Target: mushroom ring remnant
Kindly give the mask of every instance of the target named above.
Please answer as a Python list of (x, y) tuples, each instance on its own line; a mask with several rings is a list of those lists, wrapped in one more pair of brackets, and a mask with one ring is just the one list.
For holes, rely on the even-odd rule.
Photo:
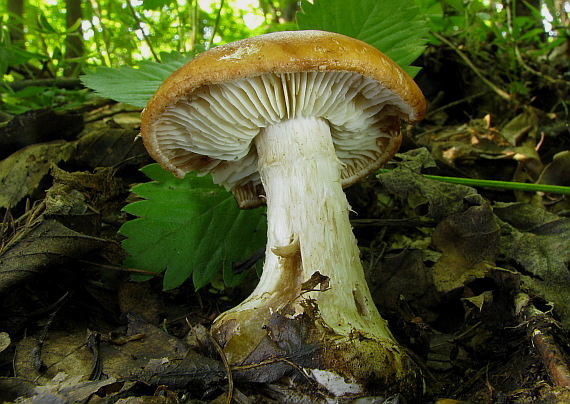
[(232, 191), (241, 208), (252, 208), (267, 203), (268, 239), (263, 274), (257, 287), (245, 301), (219, 316), (213, 324), (212, 332), (232, 364), (258, 363), (272, 357), (285, 357), (331, 394), (338, 396), (396, 392), (417, 393), (422, 379), (418, 368), (397, 343), (374, 305), (364, 277), (357, 244), (348, 217), (350, 207), (342, 189), (378, 169), (396, 153), (401, 141), (400, 122), (420, 120), (425, 113), (425, 99), (414, 81), (390, 59), (370, 45), (343, 35), (319, 31), (297, 31), (268, 34), (216, 47), (199, 55), (168, 77), (150, 101), (143, 113), (141, 131), (145, 145), (152, 157), (179, 177), (192, 170), (211, 174), (215, 182)]

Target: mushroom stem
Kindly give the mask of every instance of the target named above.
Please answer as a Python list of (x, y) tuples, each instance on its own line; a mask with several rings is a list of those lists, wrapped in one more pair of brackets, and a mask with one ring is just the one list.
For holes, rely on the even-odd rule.
[[(320, 315), (325, 323), (340, 335), (348, 335), (356, 330), (365, 335), (373, 335), (391, 339), (391, 334), (372, 301), (361, 264), (358, 247), (349, 222), (349, 205), (341, 185), (341, 163), (336, 154), (327, 122), (317, 118), (296, 118), (268, 127), (256, 140), (259, 162), (259, 170), (267, 197), (268, 235), (266, 258), (263, 274), (258, 287), (253, 295), (262, 296), (266, 293), (283, 293), (282, 272), (294, 270), (296, 274), (287, 304), (298, 299), (302, 291), (304, 299), (314, 299), (318, 304)], [(309, 292), (302, 290), (302, 285), (317, 273), (326, 278), (327, 285), (319, 285), (323, 290)], [(301, 251), (297, 269), (287, 265), (292, 251), (282, 252), (294, 248)], [(291, 275), (285, 274), (285, 278), (289, 279)], [(316, 284), (311, 287), (319, 290)]]
[[(349, 205), (341, 185), (341, 162), (336, 155), (328, 123), (322, 118), (297, 117), (267, 127), (255, 139), (259, 161), (258, 165), (267, 200), (268, 240), (263, 274), (255, 290), (244, 302), (217, 318), (213, 328), (222, 341), (226, 354), (234, 363), (243, 361), (267, 334), (266, 327), (271, 317), (278, 313), (293, 321), (301, 315), (311, 320), (304, 344), (317, 343), (323, 346), (318, 360), (307, 372), (333, 393), (339, 395), (362, 392), (362, 384), (377, 379), (402, 387), (398, 382), (410, 377), (417, 378), (414, 367), (396, 344), (386, 324), (373, 303), (365, 278), (359, 255), (359, 250), (349, 222)], [(332, 374), (340, 375), (338, 380)]]

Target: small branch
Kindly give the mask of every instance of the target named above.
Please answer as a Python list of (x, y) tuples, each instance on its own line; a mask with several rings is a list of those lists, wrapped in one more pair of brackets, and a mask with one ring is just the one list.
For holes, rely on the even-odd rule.
[(456, 52), (463, 60), (483, 82), (502, 98), (507, 101), (511, 101), (511, 95), (506, 92), (493, 83), (484, 76), (481, 72), (461, 50), (447, 39), (436, 32), (431, 32), (436, 38), (444, 43)]
[(533, 74), (547, 81), (552, 84), (562, 84), (570, 86), (570, 82), (564, 80), (556, 79), (547, 75), (546, 75), (541, 72), (534, 69), (526, 63), (522, 57), (519, 47), (515, 44), (515, 52), (516, 58), (519, 63), (524, 69)]
[(79, 78), (70, 78), (62, 77), (55, 79), (50, 78), (44, 79), (35, 79), (23, 80), (11, 82), (2, 82), (2, 84), (10, 89), (15, 92), (27, 88), (31, 86), (48, 87), (55, 87), (65, 89), (71, 89), (84, 88), (84, 87)]
[(221, 0), (219, 9), (218, 9), (215, 22), (213, 29), (212, 34), (207, 46), (206, 45), (206, 49), (208, 49), (212, 46), (215, 35), (218, 28), (222, 10), (224, 4), (224, 0)]
[(564, 360), (563, 354), (551, 335), (537, 328), (535, 328), (532, 333), (531, 338), (533, 344), (540, 356), (543, 363), (546, 367), (550, 377), (555, 384), (560, 387), (566, 388), (570, 388), (570, 371), (567, 364)]
[(69, 292), (66, 292), (64, 296), (58, 300), (63, 303), (59, 305), (55, 309), (49, 316), (48, 320), (41, 331), (38, 337), (36, 345), (32, 350), (33, 358), (33, 365), (35, 370), (41, 374), (45, 373), (48, 368), (44, 363), (41, 356), (43, 346), (48, 334), (49, 329), (53, 323), (56, 316), (63, 304), (64, 301), (69, 297)]
[(164, 276), (163, 274), (145, 270), (132, 268), (123, 267), (112, 265), (108, 265), (89, 261), (80, 259), (76, 261), (86, 264), (96, 266), (101, 268), (113, 270), (122, 272), (126, 272), (134, 274), (148, 276), (152, 277), (163, 278)]
[(467, 97), (454, 101), (442, 106), (435, 109), (431, 110), (426, 114), (426, 118), (431, 118), (429, 117), (433, 116), (439, 112), (463, 103), (468, 102), (477, 98), (483, 96), (488, 93), (488, 90), (486, 90)]
[(410, 227), (414, 228), (421, 227), (434, 227), (437, 223), (433, 221), (418, 219), (411, 218), (407, 219), (351, 219), (350, 222), (353, 228), (380, 227)]
[(149, 38), (148, 37), (145, 33), (142, 24), (142, 22), (138, 16), (133, 6), (132, 5), (130, 0), (127, 0), (126, 3), (128, 7), (131, 12), (134, 19), (148, 47), (153, 56), (153, 57), (156, 62), (160, 62), (160, 59), (156, 53)]
[(225, 367), (228, 381), (228, 393), (226, 401), (227, 404), (231, 404), (233, 396), (234, 385), (231, 365), (230, 365), (228, 360), (222, 348), (216, 339), (210, 334), (208, 334), (211, 340), (211, 341), (221, 358)]
[(561, 334), (563, 331), (561, 325), (553, 319), (549, 312), (544, 312), (536, 308), (531, 299), (526, 293), (520, 292), (515, 299), (515, 306), (521, 307), (519, 313), (523, 320), (522, 325), (528, 326), (528, 334), (532, 343), (538, 354), (552, 381), (555, 385), (566, 389), (570, 388), (570, 369), (563, 353), (556, 341), (554, 335), (557, 331)]
[(190, 39), (190, 51), (194, 51), (196, 47), (197, 38), (198, 22), (198, 17), (199, 9), (198, 0), (193, 0), (192, 4), (191, 5), (191, 23), (192, 25)]

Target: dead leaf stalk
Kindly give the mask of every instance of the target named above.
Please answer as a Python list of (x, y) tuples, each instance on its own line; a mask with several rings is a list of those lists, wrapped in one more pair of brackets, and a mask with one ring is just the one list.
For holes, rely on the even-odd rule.
[(226, 404), (231, 404), (233, 397), (234, 384), (233, 380), (232, 369), (224, 352), (222, 348), (216, 339), (210, 334), (208, 334), (212, 343), (220, 356), (225, 367), (227, 375), (228, 381), (228, 392), (226, 400)]

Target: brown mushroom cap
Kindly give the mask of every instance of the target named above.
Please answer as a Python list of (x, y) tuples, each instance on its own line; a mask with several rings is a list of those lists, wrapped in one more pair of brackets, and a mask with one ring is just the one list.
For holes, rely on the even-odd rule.
[(180, 177), (193, 169), (203, 173), (211, 172), (215, 182), (231, 190), (242, 208), (254, 207), (263, 204), (263, 190), (257, 170), (257, 158), (253, 139), (266, 126), (298, 116), (316, 116), (328, 121), (337, 154), (343, 164), (342, 185), (347, 186), (378, 169), (396, 153), (401, 141), (400, 120), (417, 121), (424, 117), (426, 106), (425, 99), (414, 81), (390, 59), (375, 48), (363, 42), (340, 34), (318, 31), (292, 31), (267, 34), (215, 47), (197, 56), (168, 77), (150, 100), (142, 116), (141, 134), (145, 145), (151, 156), (165, 168)]

